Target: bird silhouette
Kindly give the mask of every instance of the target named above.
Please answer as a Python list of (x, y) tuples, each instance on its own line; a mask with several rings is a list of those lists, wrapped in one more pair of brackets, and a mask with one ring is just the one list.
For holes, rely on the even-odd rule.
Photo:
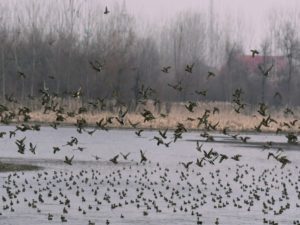
[(21, 71), (17, 71), (20, 78), (25, 79), (26, 77), (25, 73)]
[(159, 133), (162, 138), (165, 139), (167, 138), (166, 133), (167, 135), (168, 128), (163, 131), (159, 130)]
[(30, 141), (29, 146), (30, 144), (29, 149), (29, 151), (33, 153), (34, 154), (36, 154), (35, 150), (36, 152), (36, 145), (34, 146)]
[(128, 156), (132, 153), (128, 153), (124, 155), (123, 153), (120, 153), (124, 160), (127, 160), (128, 158)]
[(208, 71), (207, 79), (209, 79), (211, 77), (215, 77), (216, 75), (216, 74), (210, 71)]
[(93, 158), (97, 161), (101, 159), (100, 157), (96, 155), (92, 155)]
[(72, 162), (74, 158), (74, 154), (73, 156), (69, 158), (70, 157), (66, 156), (65, 157), (64, 163), (69, 164), (67, 165), (72, 165)]
[(102, 64), (98, 61), (96, 59), (93, 63), (93, 61), (89, 61), (90, 66), (91, 64), (92, 69), (93, 69), (98, 72), (101, 72), (103, 68), (103, 64)]
[(194, 164), (192, 163), (194, 162), (190, 161), (186, 163), (182, 162), (180, 164), (184, 166), (184, 168), (188, 170), (190, 165)]
[(23, 138), (18, 140), (18, 138), (15, 142), (15, 143), (17, 146), (18, 147), (18, 151), (20, 154), (24, 154), (25, 152), (25, 147), (26, 147), (24, 142), (26, 138), (26, 137)]
[(147, 160), (147, 159), (144, 152), (141, 150), (140, 149), (140, 154), (141, 160), (140, 158), (140, 163), (146, 162)]
[(110, 13), (110, 10), (109, 12), (107, 5), (105, 8), (104, 14), (106, 15)]
[(274, 64), (272, 64), (269, 68), (265, 69), (260, 65), (258, 67), (260, 71), (263, 75), (263, 76), (268, 77), (268, 76), (273, 68), (274, 66)]
[(196, 150), (200, 152), (202, 152), (202, 150), (203, 144), (200, 145), (198, 140), (196, 143)]
[(185, 70), (186, 72), (191, 73), (193, 72), (194, 63), (192, 64), (189, 65), (189, 64), (186, 65)]
[(110, 160), (113, 164), (117, 164), (119, 162), (117, 160), (119, 156), (119, 154), (117, 155), (110, 159)]
[(196, 90), (195, 93), (199, 95), (206, 96), (207, 94), (207, 90), (199, 91)]
[(236, 161), (239, 161), (242, 156), (243, 155), (238, 154), (233, 156), (230, 158)]
[(185, 105), (185, 108), (190, 112), (194, 112), (194, 108), (198, 105), (194, 102), (190, 101), (188, 101), (188, 105)]
[(53, 154), (54, 154), (59, 151), (60, 151), (60, 148), (58, 147), (53, 147)]
[(141, 133), (145, 130), (141, 129), (137, 131), (135, 131), (135, 133), (139, 138), (141, 135)]
[(254, 56), (259, 54), (259, 51), (255, 49), (252, 49), (250, 50), (253, 58), (256, 57)]
[(164, 67), (160, 70), (165, 73), (169, 73), (169, 71), (171, 68), (171, 66), (168, 66)]

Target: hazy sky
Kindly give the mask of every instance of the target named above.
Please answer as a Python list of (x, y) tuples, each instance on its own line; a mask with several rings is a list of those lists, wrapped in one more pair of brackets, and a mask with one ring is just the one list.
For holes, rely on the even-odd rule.
[[(300, 0), (213, 0), (214, 4), (214, 11), (217, 16), (225, 19), (229, 16), (233, 18), (242, 18), (242, 22), (245, 30), (249, 30), (249, 45), (256, 45), (261, 37), (268, 22), (268, 18), (273, 10), (276, 11), (284, 11), (295, 10), (300, 12)], [(127, 9), (138, 17), (150, 22), (156, 23), (160, 23), (175, 16), (177, 12), (190, 10), (195, 11), (209, 12), (209, 2), (212, 0), (126, 0)], [(112, 4), (113, 0), (109, 0), (104, 0), (105, 4)], [(115, 1), (121, 2), (124, 0), (114, 0)]]
[[(116, 2), (121, 3), (126, 2), (127, 10), (138, 18), (138, 20), (155, 25), (165, 24), (164, 22), (173, 18), (181, 11), (191, 11), (209, 13), (209, 5), (210, 1), (214, 1), (214, 14), (221, 19), (222, 22), (227, 21), (228, 17), (235, 21), (241, 21), (240, 24), (243, 30), (243, 35), (248, 39), (244, 41), (248, 47), (255, 47), (252, 45), (258, 45), (260, 39), (262, 38), (269, 20), (270, 15), (272, 11), (286, 11), (293, 10), (300, 13), (300, 0), (74, 0), (82, 3), (86, 2), (92, 5), (97, 2), (108, 6), (111, 10)], [(58, 4), (63, 2), (67, 2), (70, 0), (0, 0), (0, 3), (23, 5), (22, 3), (26, 4), (31, 1), (42, 2), (40, 1), (50, 2), (50, 4)]]

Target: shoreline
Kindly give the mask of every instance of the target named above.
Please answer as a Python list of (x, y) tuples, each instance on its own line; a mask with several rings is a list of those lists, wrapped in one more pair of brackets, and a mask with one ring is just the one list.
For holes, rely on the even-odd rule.
[(40, 167), (35, 165), (29, 164), (22, 164), (14, 162), (13, 163), (9, 162), (1, 162), (1, 158), (0, 161), (0, 173), (11, 172), (29, 171), (39, 170), (42, 168)]

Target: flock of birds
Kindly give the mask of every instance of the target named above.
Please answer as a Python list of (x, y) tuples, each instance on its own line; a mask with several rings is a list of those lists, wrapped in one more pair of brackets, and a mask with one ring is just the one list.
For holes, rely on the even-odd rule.
[[(241, 214), (241, 222), (245, 223), (245, 215), (258, 219), (264, 224), (296, 224), (300, 224), (299, 220), (286, 216), (300, 208), (299, 169), (297, 166), (282, 171), (276, 164), (273, 168), (262, 169), (246, 164), (238, 164), (234, 167), (229, 166), (219, 168), (211, 167), (207, 170), (198, 170), (194, 168), (184, 168), (179, 166), (171, 167), (166, 167), (159, 163), (147, 161), (140, 164), (130, 163), (119, 165), (112, 169), (108, 164), (98, 167), (78, 168), (74, 170), (48, 170), (27, 174), (23, 172), (9, 174), (3, 181), (2, 188), (0, 192), (1, 198), (0, 220), (9, 218), (10, 214), (17, 213), (21, 216), (28, 214), (35, 214), (38, 220), (47, 220), (51, 223), (89, 224), (143, 224), (151, 221), (155, 224), (172, 224), (178, 219), (183, 220), (185, 224), (220, 224), (228, 218), (232, 218), (233, 211)], [(211, 215), (205, 214), (211, 211), (219, 212)], [(250, 218), (249, 225), (253, 223)], [(166, 215), (169, 222), (165, 221)]]
[[(229, 155), (215, 151), (212, 147), (209, 151), (202, 148), (205, 142), (214, 142), (215, 138), (211, 132), (219, 132), (235, 141), (246, 144), (250, 137), (231, 132), (227, 127), (220, 129), (219, 122), (213, 123), (210, 119), (212, 115), (220, 113), (220, 108), (205, 109), (203, 114), (199, 116), (194, 110), (199, 106), (193, 101), (188, 101), (185, 105), (188, 115), (197, 115), (187, 117), (186, 121), (195, 122), (201, 131), (200, 135), (205, 141), (196, 141), (196, 149), (201, 155), (193, 161), (179, 162), (178, 167), (170, 169), (159, 164), (153, 164), (142, 149), (139, 150), (140, 160), (134, 164), (129, 159), (130, 153), (121, 152), (104, 161), (115, 167), (112, 172), (94, 169), (89, 170), (73, 171), (39, 171), (29, 178), (22, 173), (13, 173), (8, 175), (2, 186), (2, 209), (0, 209), (0, 219), (7, 212), (12, 212), (25, 206), (41, 215), (45, 216), (49, 221), (58, 220), (62, 222), (68, 222), (68, 212), (75, 209), (81, 214), (88, 216), (93, 215), (98, 211), (109, 209), (118, 212), (120, 220), (126, 220), (128, 210), (137, 210), (145, 217), (155, 213), (160, 214), (166, 212), (192, 216), (197, 224), (203, 224), (203, 207), (212, 207), (217, 210), (229, 207), (244, 208), (249, 212), (257, 210), (256, 206), (259, 202), (264, 216), (262, 222), (268, 224), (278, 224), (272, 216), (282, 214), (290, 208), (300, 208), (300, 193), (298, 187), (299, 176), (293, 181), (290, 175), (296, 171), (299, 175), (298, 167), (281, 170), (291, 163), (280, 147), (274, 155), (275, 143), (267, 142), (262, 146), (263, 150), (268, 149), (273, 151), (268, 152), (267, 159), (274, 159), (281, 166), (263, 170), (259, 176), (255, 175), (256, 169), (245, 164), (239, 164), (242, 154)], [(129, 108), (121, 101), (117, 92), (112, 93), (118, 113), (114, 116), (99, 119), (92, 128), (87, 122), (83, 115), (90, 110), (106, 110), (108, 101), (104, 98), (99, 98), (87, 102), (75, 111), (67, 111), (59, 102), (59, 96), (44, 86), (40, 91), (40, 97), (29, 96), (30, 99), (38, 99), (41, 104), (44, 114), (55, 113), (55, 120), (49, 124), (54, 129), (58, 129), (59, 125), (69, 118), (76, 118), (75, 126), (78, 134), (86, 133), (92, 135), (97, 131), (108, 131), (114, 123), (122, 127), (129, 125), (134, 129), (136, 137), (141, 137), (144, 130), (138, 126), (142, 123), (150, 123), (158, 118), (164, 118), (169, 115), (161, 113), (157, 115), (146, 107), (147, 103), (152, 99), (154, 106), (160, 102), (154, 88), (141, 85), (138, 92), (139, 96), (138, 104), (144, 107), (140, 113), (143, 120), (135, 123), (126, 118)], [(6, 95), (7, 105), (0, 104), (0, 117), (1, 123), (6, 125), (17, 122), (15, 129), (8, 132), (0, 132), (0, 138), (6, 137), (15, 138), (17, 132), (24, 133), (28, 131), (40, 131), (42, 126), (31, 122), (31, 109), (18, 103), (17, 99), (12, 95)], [(254, 126), (254, 130), (259, 133), (265, 128), (272, 126), (277, 126), (276, 134), (286, 131), (287, 144), (294, 145), (298, 143), (297, 134), (288, 130), (297, 129), (297, 121), (294, 117), (294, 113), (290, 108), (286, 108), (284, 112), (287, 116), (293, 116), (292, 120), (288, 122), (278, 122), (268, 113), (268, 106), (264, 103), (260, 103), (257, 112), (261, 119), (260, 123)], [(150, 140), (155, 142), (157, 146), (164, 146), (168, 148), (180, 139), (188, 131), (183, 122), (178, 122), (174, 130), (162, 129)], [(240, 87), (233, 92), (232, 99), (233, 110), (237, 113), (241, 113), (247, 105), (243, 100), (243, 91)], [(38, 147), (33, 142), (26, 143), (26, 136), (15, 140), (18, 153), (25, 154), (27, 150), (35, 155)], [(78, 137), (72, 136), (66, 144), (61, 146), (53, 146), (53, 155), (61, 151), (68, 146), (82, 152), (87, 148), (79, 145)], [(227, 161), (235, 162), (236, 167), (229, 167), (223, 171), (217, 169), (204, 172), (195, 169), (192, 165), (202, 168), (206, 165), (216, 166)], [(95, 60), (89, 62), (93, 70), (100, 73), (106, 68), (104, 64)], [(84, 91), (80, 88), (72, 92), (68, 93), (69, 97), (80, 101)], [(183, 89), (182, 82), (178, 81), (174, 84), (168, 83), (168, 87), (180, 93)], [(268, 77), (273, 68), (273, 64), (267, 68), (259, 66), (259, 70), (263, 76)], [(67, 165), (72, 165), (75, 155), (66, 155), (63, 162)], [(185, 65), (184, 71), (188, 74), (192, 74), (195, 63)], [(207, 96), (208, 90), (195, 90), (194, 93), (203, 97)], [(55, 212), (47, 212), (46, 204), (55, 204)], [(169, 73), (172, 67), (166, 66), (161, 68), (161, 73)], [(289, 192), (295, 192), (299, 199), (289, 199)], [(207, 79), (212, 79), (217, 75), (210, 70), (207, 75)], [(26, 74), (20, 70), (18, 74), (21, 79), (26, 79)], [(98, 161), (103, 158), (97, 155), (90, 155), (93, 160)], [(253, 58), (260, 53), (254, 48), (251, 52)], [(217, 215), (212, 223), (217, 224), (222, 223)], [(115, 218), (111, 218), (104, 221), (107, 225), (114, 222)], [(129, 162), (126, 166), (119, 161), (120, 157)], [(282, 98), (280, 93), (276, 92), (273, 98)], [(89, 219), (87, 224), (94, 225), (93, 219)], [(104, 15), (111, 13), (106, 6)], [(294, 220), (293, 224), (300, 224), (299, 220)], [(242, 190), (240, 195), (235, 190)], [(172, 131), (172, 137), (167, 137)]]

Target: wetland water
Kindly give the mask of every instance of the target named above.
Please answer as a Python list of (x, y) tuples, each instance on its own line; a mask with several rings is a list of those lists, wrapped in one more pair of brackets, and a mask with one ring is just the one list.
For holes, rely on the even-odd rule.
[[(299, 168), (300, 154), (298, 145), (287, 145), (285, 135), (258, 134), (240, 134), (251, 137), (248, 144), (220, 134), (214, 134), (215, 142), (203, 142), (203, 149), (208, 151), (212, 148), (217, 152), (232, 156), (238, 154), (242, 155), (239, 162), (229, 159), (220, 164), (217, 160), (214, 165), (207, 163), (201, 168), (194, 164), (197, 158), (201, 158), (203, 154), (196, 150), (196, 140), (204, 141), (198, 132), (185, 133), (182, 139), (170, 144), (169, 149), (162, 145), (157, 146), (153, 136), (157, 135), (158, 131), (144, 131), (141, 137), (136, 137), (133, 130), (123, 130), (97, 131), (91, 136), (85, 133), (79, 135), (74, 128), (60, 128), (56, 130), (43, 126), (40, 132), (17, 133), (16, 137), (11, 139), (7, 135), (0, 140), (0, 154), (3, 161), (34, 164), (44, 167), (38, 171), (0, 173), (0, 225), (47, 224), (62, 224), (62, 215), (68, 224), (80, 225), (89, 224), (89, 220), (98, 224), (202, 224), (215, 224), (216, 220), (221, 224), (262, 224), (266, 223), (293, 224), (300, 219)], [(280, 170), (280, 164), (273, 159), (267, 160), (268, 152), (276, 152), (279, 146), (293, 163)], [(37, 145), (36, 154), (26, 151), (24, 155), (18, 153), (15, 139), (20, 139), (26, 136), (25, 144), (33, 143)], [(119, 155), (119, 162), (116, 166), (108, 160), (121, 152), (130, 154), (127, 161)], [(148, 161), (145, 165), (137, 164), (140, 159), (140, 148), (145, 152)], [(78, 146), (63, 146), (73, 137), (78, 137)], [(63, 161), (66, 155), (70, 157), (74, 155), (73, 166), (66, 165)], [(267, 141), (273, 141), (272, 148), (262, 151), (262, 144)], [(187, 171), (179, 162), (194, 162)], [(62, 149), (54, 155), (52, 146), (57, 146)], [(14, 127), (1, 127), (2, 131), (14, 130)], [(79, 146), (86, 148), (82, 151), (74, 150)], [(94, 155), (98, 155), (101, 159), (95, 161)], [(172, 137), (171, 131), (167, 136)]]

